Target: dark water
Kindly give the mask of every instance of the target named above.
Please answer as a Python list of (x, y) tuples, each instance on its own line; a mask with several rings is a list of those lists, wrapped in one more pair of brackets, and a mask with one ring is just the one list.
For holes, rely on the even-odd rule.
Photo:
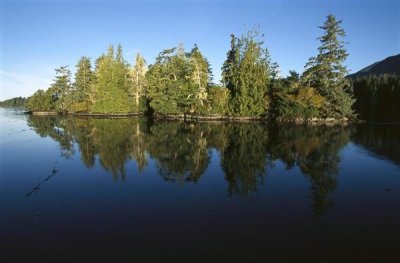
[(89, 262), (253, 262), (399, 262), (400, 258), (400, 126), (325, 126), (313, 127), (291, 126), (268, 127), (260, 124), (154, 122), (144, 119), (94, 119), (27, 116), (11, 110), (0, 110), (0, 262), (7, 262)]

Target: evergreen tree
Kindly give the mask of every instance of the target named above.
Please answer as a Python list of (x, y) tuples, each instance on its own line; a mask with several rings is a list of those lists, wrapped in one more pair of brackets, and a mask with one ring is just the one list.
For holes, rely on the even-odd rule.
[(107, 54), (99, 57), (96, 62), (95, 75), (96, 81), (92, 91), (93, 95), (93, 103), (91, 106), (91, 112), (96, 113), (123, 113), (132, 112), (134, 108), (133, 102), (129, 96), (129, 90), (130, 86), (129, 79), (129, 66), (123, 58), (122, 47), (119, 45), (115, 53), (112, 44), (108, 50)]
[(56, 71), (56, 76), (53, 83), (50, 87), (45, 93), (52, 98), (51, 106), (51, 110), (54, 110), (60, 112), (67, 112), (72, 102), (71, 94), (72, 92), (71, 73), (67, 66), (62, 66), (54, 70)]
[(77, 70), (75, 74), (75, 79), (73, 96), (74, 102), (71, 107), (71, 111), (76, 112), (89, 112), (90, 103), (92, 102), (91, 95), (91, 91), (94, 80), (94, 74), (91, 68), (90, 58), (86, 57), (81, 57), (76, 66)]
[(268, 51), (263, 45), (262, 36), (258, 30), (248, 31), (247, 35), (242, 35), (240, 39), (231, 34), (231, 49), (227, 55), (227, 59), (224, 63), (222, 69), (222, 83), (230, 90), (231, 94), (230, 104), (232, 114), (236, 116), (260, 116), (266, 113), (268, 106), (268, 92), (271, 76), (270, 59)]
[(316, 57), (312, 57), (306, 65), (306, 69), (303, 75), (303, 81), (309, 86), (314, 88), (326, 99), (325, 104), (322, 110), (321, 116), (326, 118), (330, 117), (339, 118), (351, 117), (353, 113), (351, 108), (353, 101), (349, 93), (350, 87), (349, 82), (345, 77), (348, 73), (347, 68), (343, 64), (349, 54), (344, 47), (345, 42), (341, 39), (345, 36), (345, 32), (341, 27), (342, 20), (338, 20), (332, 15), (328, 15), (324, 25), (320, 27), (325, 32), (323, 36), (319, 37), (321, 45), (318, 49), (319, 53)]
[(156, 59), (156, 62), (150, 66), (147, 76), (148, 86), (148, 97), (150, 100), (150, 105), (156, 113), (165, 114), (184, 114), (196, 112), (207, 97), (206, 93), (210, 74), (206, 60), (201, 54), (199, 50), (195, 48), (189, 53), (185, 53), (183, 46), (179, 45), (178, 47), (162, 51)]
[(28, 98), (25, 104), (26, 109), (30, 111), (49, 111), (53, 110), (52, 107), (53, 102), (52, 98), (50, 94), (40, 89), (39, 90), (35, 92), (32, 96)]

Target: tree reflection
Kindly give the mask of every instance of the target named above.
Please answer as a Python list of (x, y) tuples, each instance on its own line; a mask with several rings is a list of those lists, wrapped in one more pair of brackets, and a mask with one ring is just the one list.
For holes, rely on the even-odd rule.
[(225, 177), (229, 185), (228, 190), (230, 194), (246, 195), (250, 192), (257, 191), (258, 186), (263, 183), (265, 173), (268, 162), (268, 154), (266, 150), (266, 146), (268, 139), (268, 132), (266, 128), (258, 124), (245, 123), (243, 124), (229, 124), (224, 130), (226, 133), (227, 142), (225, 147), (221, 150), (221, 165), (225, 173)]
[[(155, 161), (159, 174), (165, 181), (185, 184), (199, 181), (209, 165), (212, 149), (216, 149), (220, 155), (220, 165), (227, 183), (229, 194), (244, 196), (257, 191), (262, 187), (268, 169), (272, 169), (275, 162), (279, 160), (286, 164), (287, 169), (298, 167), (302, 173), (308, 177), (311, 183), (310, 196), (315, 214), (322, 215), (332, 202), (331, 195), (337, 185), (337, 178), (340, 159), (339, 151), (348, 143), (350, 136), (350, 129), (342, 126), (327, 127), (323, 126), (312, 127), (284, 125), (271, 127), (256, 123), (205, 123), (159, 122), (150, 125), (146, 118), (108, 119), (82, 118), (61, 118), (57, 116), (29, 116), (28, 124), (41, 136), (49, 136), (60, 144), (61, 151), (66, 158), (74, 154), (74, 143), (79, 151), (82, 162), (88, 167), (93, 167), (97, 162), (116, 179), (126, 180), (127, 172), (127, 164), (131, 159), (137, 164), (138, 170), (142, 171), (148, 164), (149, 156)], [(356, 131), (364, 136), (358, 136), (364, 141), (371, 137), (368, 131)]]
[(67, 158), (71, 158), (74, 155), (73, 140), (72, 136), (67, 127), (68, 120), (64, 118), (60, 118), (59, 116), (37, 116), (31, 115), (27, 121), (29, 126), (38, 134), (42, 137), (46, 137), (48, 136), (59, 143), (61, 151), (61, 155)]
[(400, 126), (396, 125), (391, 126), (383, 125), (365, 125), (361, 126), (358, 126), (353, 135), (352, 140), (359, 145), (366, 149), (371, 153), (390, 160), (397, 164), (400, 164)]
[(148, 151), (151, 155), (153, 159), (157, 160), (160, 175), (167, 181), (180, 182), (197, 182), (207, 167), (209, 162), (208, 145), (209, 128), (205, 125), (201, 124), (190, 124), (179, 122), (162, 122), (151, 127), (147, 140)]
[(332, 202), (330, 195), (337, 186), (338, 167), (340, 162), (339, 152), (348, 142), (350, 138), (350, 129), (342, 126), (327, 127), (327, 126), (306, 127), (300, 126), (286, 126), (282, 127), (274, 127), (270, 129), (271, 138), (269, 142), (268, 149), (271, 153), (271, 157), (275, 159), (278, 158), (285, 162), (289, 170), (295, 165), (299, 167), (303, 174), (309, 176), (311, 183), (311, 190), (310, 197), (313, 202), (313, 208), (316, 215), (322, 215)]

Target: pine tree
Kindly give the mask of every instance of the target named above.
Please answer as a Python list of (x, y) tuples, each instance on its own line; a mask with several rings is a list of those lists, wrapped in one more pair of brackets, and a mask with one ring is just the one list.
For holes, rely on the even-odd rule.
[(347, 67), (343, 65), (348, 55), (344, 46), (345, 42), (341, 39), (345, 36), (345, 32), (341, 27), (342, 20), (338, 20), (332, 15), (328, 15), (324, 25), (319, 28), (324, 29), (324, 35), (318, 38), (322, 44), (318, 49), (319, 53), (316, 57), (312, 57), (306, 65), (306, 69), (303, 75), (303, 80), (307, 85), (316, 89), (326, 100), (321, 115), (326, 118), (347, 118), (353, 115), (352, 108), (353, 100), (349, 94), (349, 81), (345, 78), (348, 73)]

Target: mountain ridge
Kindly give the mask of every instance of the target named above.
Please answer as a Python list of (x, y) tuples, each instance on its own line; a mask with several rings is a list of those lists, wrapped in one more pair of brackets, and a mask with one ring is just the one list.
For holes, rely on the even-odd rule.
[(362, 76), (373, 75), (393, 74), (397, 74), (400, 75), (400, 54), (390, 56), (380, 61), (378, 61), (362, 69), (355, 73), (351, 74), (350, 73), (347, 77), (351, 78), (364, 77)]

